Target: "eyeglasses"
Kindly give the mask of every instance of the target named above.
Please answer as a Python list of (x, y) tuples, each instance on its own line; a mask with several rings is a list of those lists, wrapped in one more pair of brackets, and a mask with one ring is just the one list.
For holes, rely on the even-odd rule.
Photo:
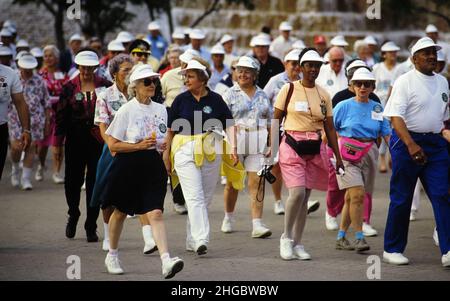
[(138, 57), (143, 57), (141, 56), (148, 57), (149, 55), (148, 53), (140, 52), (133, 52), (133, 55), (136, 55)]
[(359, 88), (363, 86), (367, 88), (369, 88), (373, 87), (373, 82), (371, 81), (353, 81), (353, 85)]
[(343, 63), (344, 59), (333, 59), (335, 60), (330, 60), (331, 63)]
[(143, 82), (144, 86), (151, 86), (149, 85), (154, 84), (156, 86), (158, 82), (158, 78), (147, 78), (143, 79)]

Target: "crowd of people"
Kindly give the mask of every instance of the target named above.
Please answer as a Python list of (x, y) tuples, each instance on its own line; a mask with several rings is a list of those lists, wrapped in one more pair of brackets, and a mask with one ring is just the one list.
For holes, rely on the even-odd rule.
[[(161, 25), (155, 21), (148, 24), (148, 34), (134, 35), (123, 30), (104, 47), (101, 40), (94, 37), (86, 39), (80, 34), (71, 35), (66, 50), (52, 45), (31, 48), (27, 41), (17, 38), (17, 27), (14, 21), (6, 20), (0, 32), (0, 180), (9, 148), (12, 186), (28, 191), (33, 189), (33, 180), (42, 181), (46, 178), (48, 148), (51, 147), (51, 179), (56, 184), (63, 184), (68, 208), (65, 234), (67, 238), (74, 238), (81, 213), (79, 207), (82, 189), (86, 190), (86, 220), (84, 226), (88, 242), (98, 242), (97, 220), (101, 209), (104, 227), (102, 250), (107, 251), (105, 266), (110, 274), (124, 274), (117, 249), (125, 218), (139, 217), (144, 243), (143, 254), (160, 253), (163, 278), (171, 278), (183, 269), (184, 260), (170, 255), (163, 216), (165, 196), (169, 185), (175, 212), (186, 215), (186, 250), (201, 256), (207, 253), (210, 237), (209, 209), (218, 183), (223, 184), (224, 212), (221, 231), (228, 234), (235, 231), (235, 209), (239, 192), (247, 187), (251, 214), (252, 238), (269, 238), (273, 231), (262, 221), (266, 179), (270, 184), (274, 195), (273, 212), (284, 215), (284, 229), (279, 242), (280, 257), (284, 260), (311, 260), (302, 239), (308, 214), (318, 209), (320, 202), (309, 199), (313, 189), (326, 192), (325, 227), (331, 231), (337, 231), (336, 249), (363, 252), (371, 249), (366, 237), (378, 235), (378, 231), (370, 224), (375, 177), (392, 169), (389, 194), (390, 200), (384, 240), (383, 260), (394, 265), (408, 264), (408, 259), (403, 254), (406, 247), (409, 222), (416, 219), (421, 184), (432, 204), (436, 222), (434, 238), (441, 251), (443, 266), (450, 267), (449, 102), (450, 46), (439, 39), (438, 29), (432, 24), (427, 26), (424, 36), (412, 42), (406, 62), (398, 62), (399, 46), (392, 41), (378, 41), (372, 35), (356, 41), (352, 52), (344, 36), (338, 35), (329, 41), (322, 35), (315, 36), (311, 46), (291, 35), (292, 25), (286, 21), (279, 25), (279, 36), (274, 38), (266, 29), (251, 39), (248, 51), (240, 53), (235, 49), (235, 37), (225, 33), (211, 48), (204, 44), (206, 33), (200, 29), (176, 29), (168, 42), (161, 33)], [(288, 190), (287, 200), (282, 200), (282, 185)], [(351, 226), (355, 239), (350, 241), (347, 234)], [(35, 160), (39, 164), (32, 175)]]

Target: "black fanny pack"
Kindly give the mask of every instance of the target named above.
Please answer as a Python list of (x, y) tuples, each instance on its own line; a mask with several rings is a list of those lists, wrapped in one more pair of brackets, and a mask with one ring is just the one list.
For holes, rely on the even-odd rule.
[(285, 141), (299, 156), (306, 155), (316, 155), (320, 153), (320, 151), (322, 140), (320, 136), (318, 140), (305, 140), (297, 141), (290, 135), (286, 132), (284, 134), (286, 138)]

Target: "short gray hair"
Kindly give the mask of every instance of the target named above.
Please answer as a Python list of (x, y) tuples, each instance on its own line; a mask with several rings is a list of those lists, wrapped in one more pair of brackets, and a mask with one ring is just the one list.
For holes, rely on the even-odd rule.
[(129, 55), (125, 54), (119, 54), (109, 61), (109, 72), (113, 78), (118, 71), (119, 71), (121, 63), (128, 62), (132, 64), (133, 64), (133, 61)]
[(52, 45), (46, 45), (43, 49), (43, 51), (44, 55), (46, 51), (51, 51), (58, 61), (59, 61), (60, 52), (59, 50), (56, 46), (51, 44)]

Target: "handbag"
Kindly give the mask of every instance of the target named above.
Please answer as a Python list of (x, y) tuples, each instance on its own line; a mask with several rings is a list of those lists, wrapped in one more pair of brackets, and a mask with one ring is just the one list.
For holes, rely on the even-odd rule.
[(339, 147), (342, 159), (355, 164), (359, 163), (362, 159), (369, 151), (374, 143), (375, 142), (361, 142), (357, 140), (351, 138), (345, 137), (339, 137)]

